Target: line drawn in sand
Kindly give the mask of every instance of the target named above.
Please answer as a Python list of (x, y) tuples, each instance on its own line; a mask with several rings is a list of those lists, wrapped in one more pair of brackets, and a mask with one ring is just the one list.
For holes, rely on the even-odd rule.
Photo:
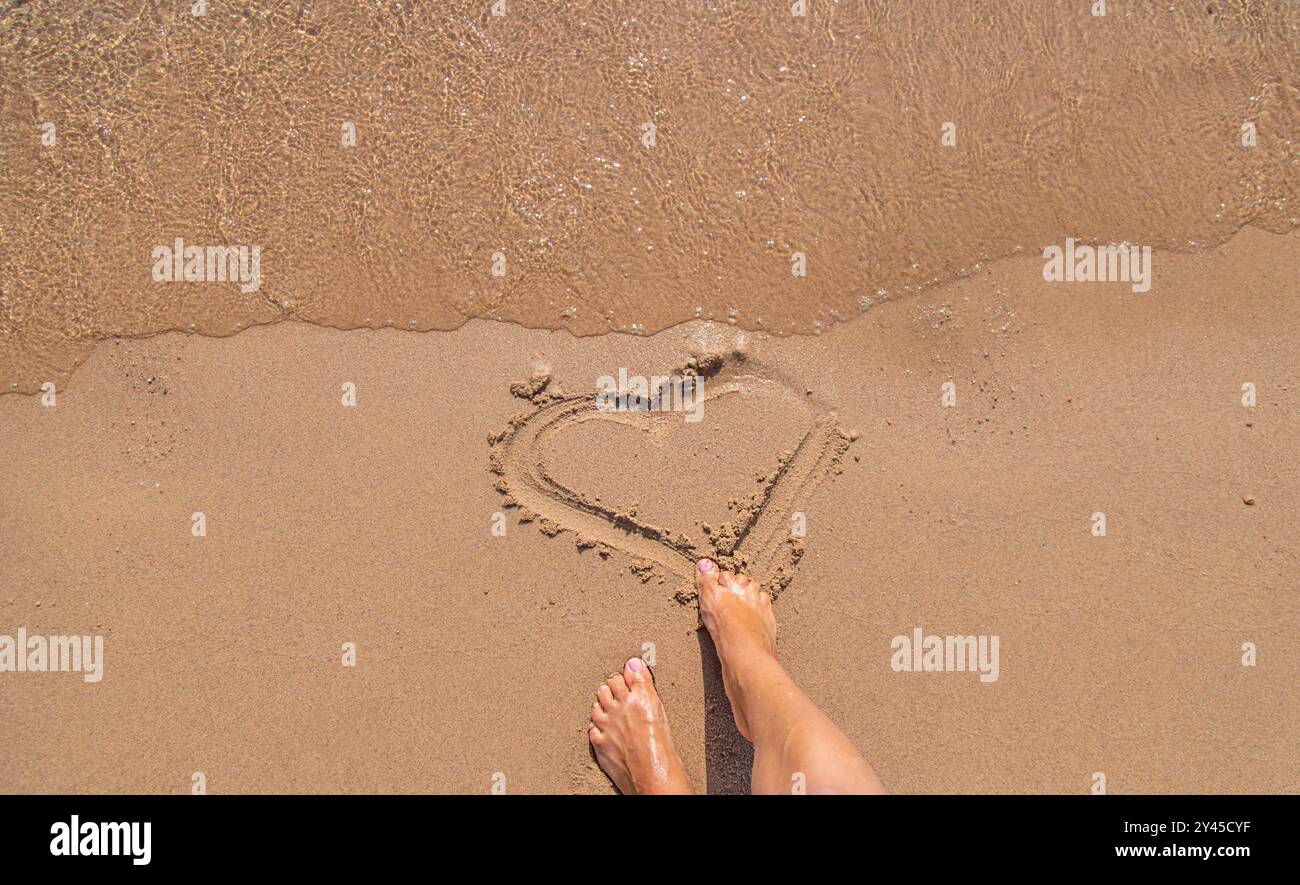
[(655, 525), (628, 512), (606, 504), (560, 482), (549, 473), (543, 454), (546, 437), (589, 421), (611, 421), (635, 425), (654, 419), (653, 413), (598, 410), (594, 393), (567, 395), (557, 390), (546, 372), (510, 387), (513, 394), (532, 403), (535, 409), (516, 415), (501, 432), (489, 436), (492, 472), (497, 475), (496, 488), (520, 514), (520, 522), (537, 522), (544, 535), (574, 532), (580, 549), (596, 548), (603, 555), (616, 548), (638, 561), (633, 571), (647, 581), (657, 566), (682, 581), (674, 599), (685, 605), (695, 599), (694, 569), (697, 559), (708, 556), (725, 568), (751, 574), (775, 596), (789, 584), (804, 550), (803, 539), (792, 535), (791, 516), (802, 509), (820, 481), (841, 471), (842, 458), (856, 435), (841, 431), (832, 412), (788, 383), (746, 371), (746, 358), (738, 353), (693, 359), (676, 375), (693, 375), (709, 380), (705, 401), (750, 393), (761, 387), (771, 388), (809, 416), (806, 429), (791, 450), (779, 453), (774, 468), (761, 478), (757, 492), (727, 503), (732, 516), (719, 527), (704, 527), (707, 540), (699, 545), (682, 532)]

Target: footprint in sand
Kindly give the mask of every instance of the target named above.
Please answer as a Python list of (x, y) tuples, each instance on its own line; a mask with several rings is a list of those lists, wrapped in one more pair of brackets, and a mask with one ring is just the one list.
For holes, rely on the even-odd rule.
[(594, 394), (568, 395), (552, 392), (549, 376), (543, 373), (512, 387), (512, 393), (530, 402), (535, 408), (512, 418), (504, 429), (490, 438), (492, 472), (498, 476), (496, 487), (521, 514), (521, 521), (536, 521), (548, 536), (567, 531), (576, 534), (580, 548), (618, 549), (638, 560), (640, 570), (657, 566), (682, 581), (675, 598), (684, 604), (693, 598), (693, 566), (700, 557), (712, 557), (726, 568), (743, 570), (761, 580), (775, 595), (789, 583), (804, 549), (802, 539), (791, 535), (791, 514), (801, 510), (819, 482), (836, 472), (852, 439), (835, 425), (833, 415), (816, 401), (768, 373), (760, 374), (752, 363), (736, 356), (693, 361), (675, 374), (707, 377), (705, 402), (730, 396), (778, 396), (786, 407), (806, 416), (803, 432), (790, 451), (780, 453), (754, 493), (729, 503), (733, 516), (721, 526), (710, 530), (705, 545), (694, 544), (684, 532), (652, 523), (563, 484), (549, 472), (544, 455), (547, 438), (590, 421), (616, 421), (635, 424), (655, 419), (652, 413), (601, 411)]

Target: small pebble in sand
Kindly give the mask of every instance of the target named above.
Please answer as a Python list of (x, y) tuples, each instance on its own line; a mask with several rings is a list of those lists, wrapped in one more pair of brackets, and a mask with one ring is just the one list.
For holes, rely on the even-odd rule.
[(1243, 503), (1248, 506), (1252, 506), (1256, 503), (1254, 497), (1249, 495), (1243, 497)]

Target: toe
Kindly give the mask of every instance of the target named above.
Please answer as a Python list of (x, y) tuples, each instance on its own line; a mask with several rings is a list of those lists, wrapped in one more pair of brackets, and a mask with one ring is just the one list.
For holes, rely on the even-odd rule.
[(622, 675), (616, 674), (607, 679), (607, 684), (614, 698), (619, 701), (623, 700), (627, 697), (629, 687)]
[(593, 746), (601, 746), (605, 741), (605, 735), (603, 731), (593, 723), (588, 729), (589, 739)]
[(633, 657), (626, 662), (622, 677), (628, 689), (632, 689), (638, 686), (649, 687), (652, 683), (648, 668), (639, 657)]
[(599, 703), (593, 704), (590, 718), (592, 725), (602, 729), (607, 726), (609, 719), (609, 714), (603, 709)]
[(616, 703), (609, 684), (602, 684), (597, 691), (598, 706), (607, 711), (613, 708)]
[(717, 565), (711, 559), (700, 559), (697, 566), (696, 581), (697, 590), (701, 592), (714, 589), (717, 585), (719, 572)]

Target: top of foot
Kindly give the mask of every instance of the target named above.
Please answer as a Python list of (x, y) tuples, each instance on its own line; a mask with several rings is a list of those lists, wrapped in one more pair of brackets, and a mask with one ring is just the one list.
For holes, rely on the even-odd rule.
[(710, 559), (701, 559), (698, 564), (696, 576), (701, 621), (708, 630), (724, 662), (727, 656), (751, 650), (762, 651), (776, 658), (776, 624), (770, 596), (758, 583), (746, 576), (721, 570)]
[(697, 566), (696, 581), (699, 597), (700, 618), (712, 638), (722, 666), (724, 686), (732, 706), (734, 720), (740, 734), (748, 740), (753, 739), (735, 677), (737, 663), (753, 661), (754, 656), (776, 658), (776, 624), (770, 595), (749, 577), (720, 570), (712, 560), (702, 559)]
[(649, 670), (640, 658), (630, 658), (621, 673), (612, 676), (597, 689), (597, 701), (592, 707), (589, 737), (600, 766), (623, 794), (657, 794), (692, 793), (693, 789), (674, 747), (665, 712), (658, 696)]

